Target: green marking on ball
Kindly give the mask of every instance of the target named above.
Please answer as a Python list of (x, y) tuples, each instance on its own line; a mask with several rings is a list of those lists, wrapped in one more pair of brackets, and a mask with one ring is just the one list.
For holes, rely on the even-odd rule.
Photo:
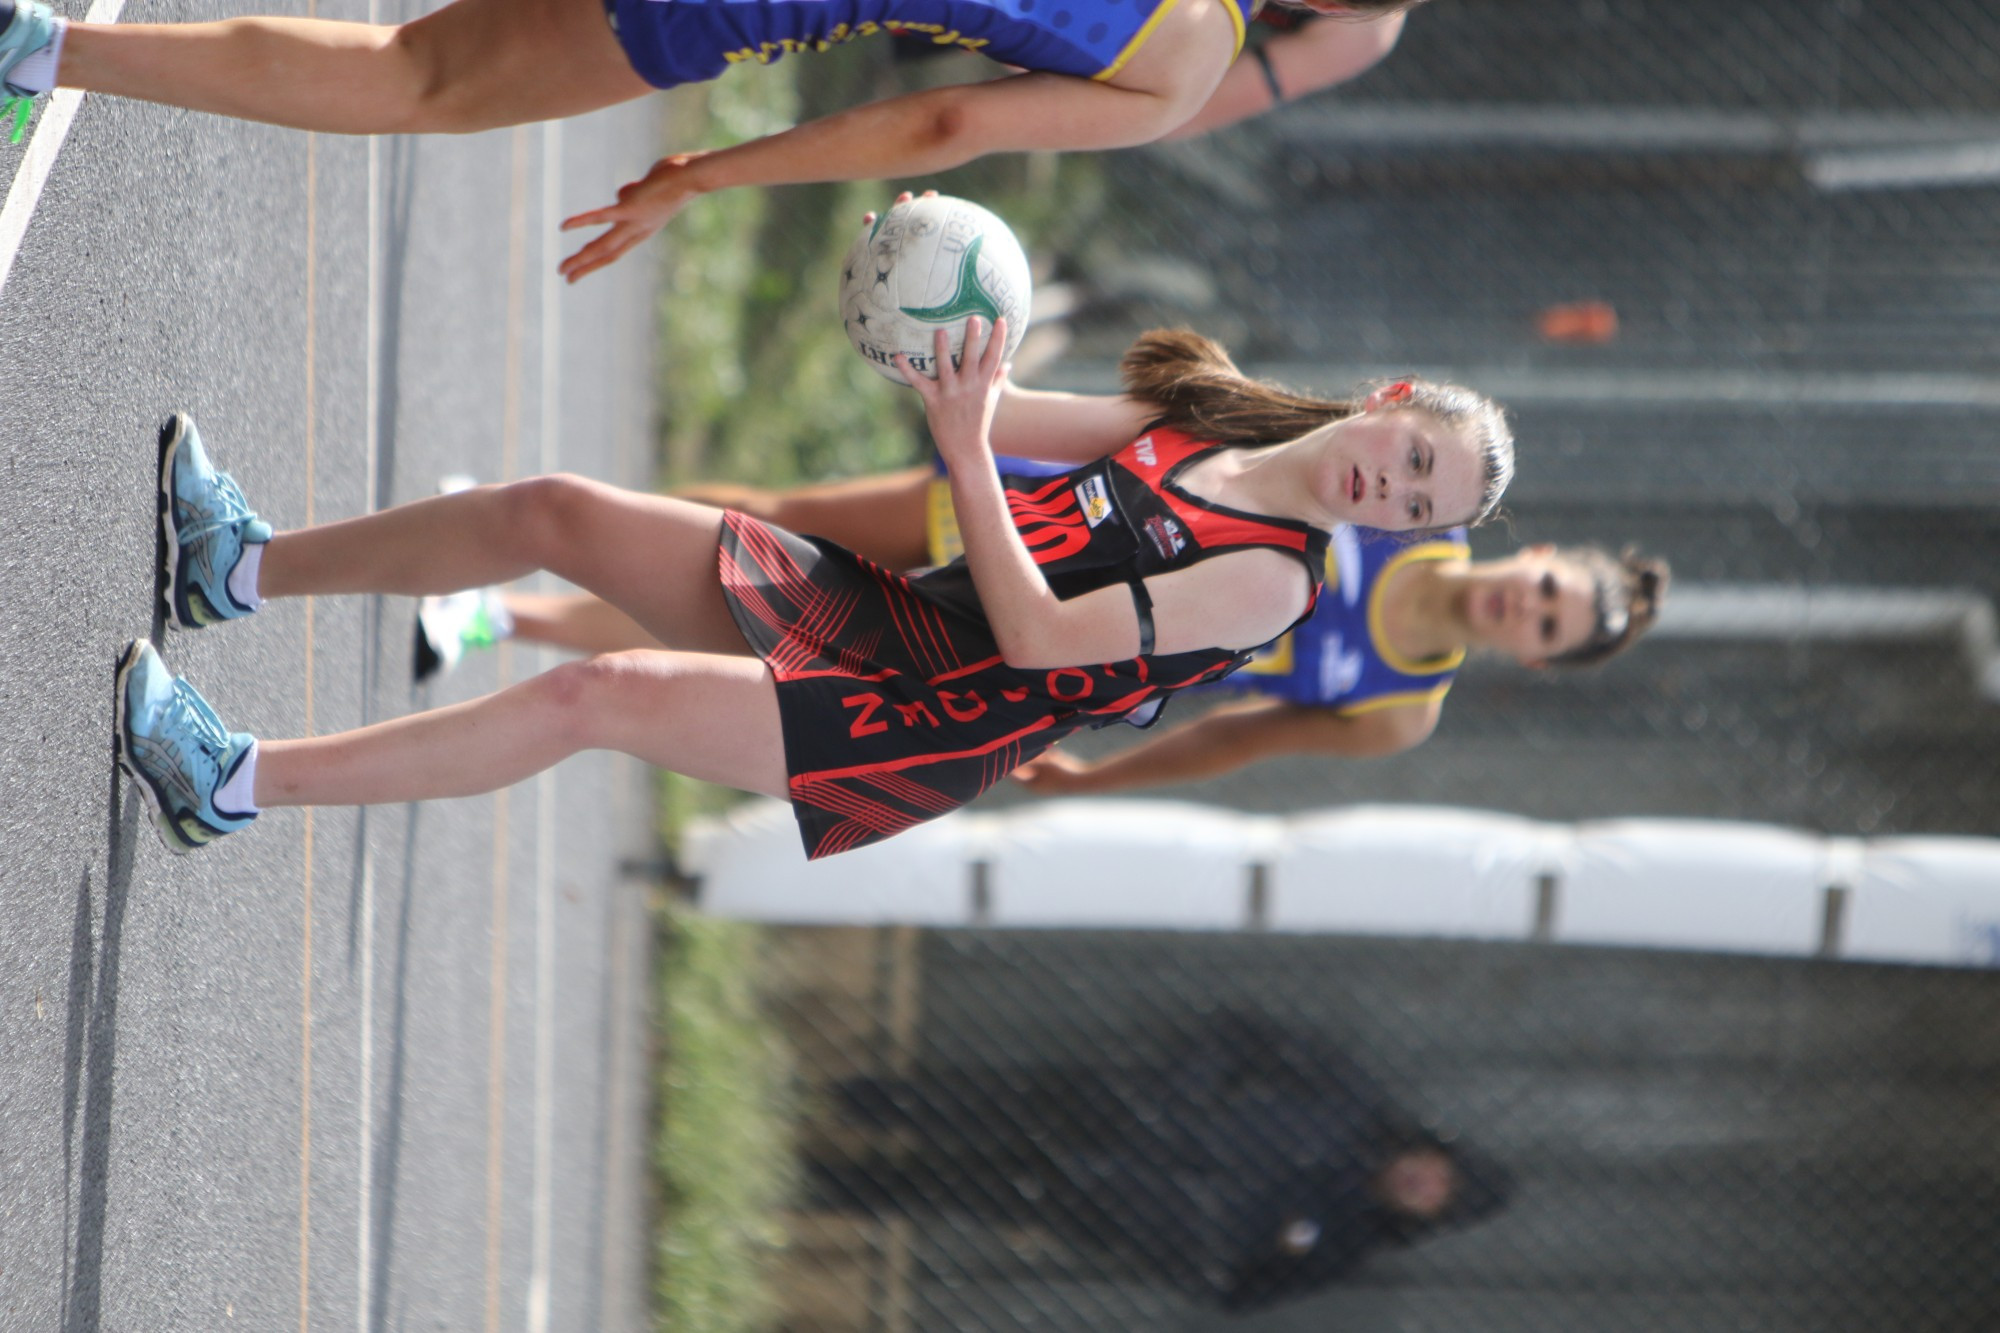
[(985, 237), (976, 235), (967, 247), (959, 269), (957, 290), (947, 303), (929, 308), (901, 307), (901, 313), (915, 319), (936, 323), (955, 322), (973, 314), (984, 315), (991, 324), (1001, 318), (1002, 313), (994, 299), (979, 284), (975, 266)]

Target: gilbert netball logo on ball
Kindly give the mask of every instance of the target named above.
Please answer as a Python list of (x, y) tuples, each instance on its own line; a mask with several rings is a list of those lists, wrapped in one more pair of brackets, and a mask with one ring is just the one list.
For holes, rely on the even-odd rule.
[(894, 356), (904, 354), (917, 375), (936, 376), (935, 335), (945, 331), (954, 365), (960, 363), (966, 319), (976, 314), (990, 326), (1003, 317), (1007, 324), (1006, 356), (1017, 350), (1028, 321), (1032, 283), (1025, 252), (1004, 222), (987, 210), (961, 199), (935, 195), (895, 204), (857, 237), (844, 260), (839, 300), (843, 325), (851, 342), (876, 371), (896, 383), (904, 382)]

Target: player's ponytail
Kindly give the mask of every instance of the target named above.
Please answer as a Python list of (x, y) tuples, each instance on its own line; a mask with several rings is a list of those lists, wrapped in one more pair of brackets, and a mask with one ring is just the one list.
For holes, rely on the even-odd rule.
[(1268, 444), (1294, 439), (1328, 423), (1354, 414), (1359, 404), (1300, 395), (1268, 382), (1246, 378), (1220, 345), (1188, 329), (1166, 329), (1142, 333), (1121, 361), (1121, 376), (1127, 395), (1157, 407), (1167, 424), (1211, 439), (1240, 444)]
[(1599, 663), (1626, 649), (1658, 619), (1670, 579), (1670, 571), (1666, 561), (1643, 556), (1633, 547), (1626, 547), (1617, 557), (1596, 546), (1558, 548), (1557, 556), (1588, 571), (1595, 589), (1596, 621), (1591, 637), (1576, 649), (1549, 660), (1552, 665), (1583, 666)]
[[(1245, 377), (1220, 345), (1187, 329), (1153, 330), (1140, 336), (1121, 360), (1121, 379), (1127, 395), (1156, 409), (1164, 424), (1222, 443), (1250, 447), (1288, 442), (1360, 411), (1368, 390), (1379, 386), (1363, 386), (1361, 395), (1349, 400), (1331, 400), (1300, 394), (1268, 382)], [(1481, 522), (1493, 513), (1514, 469), (1512, 435), (1501, 409), (1485, 396), (1462, 386), (1414, 380), (1397, 383), (1397, 405), (1426, 411), (1451, 428), (1464, 431), (1481, 459), (1483, 482), (1480, 504), (1470, 523)]]

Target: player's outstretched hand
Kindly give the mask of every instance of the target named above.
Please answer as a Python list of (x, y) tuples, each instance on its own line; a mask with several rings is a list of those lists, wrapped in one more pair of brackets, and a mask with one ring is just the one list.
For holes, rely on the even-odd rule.
[(560, 264), (559, 273), (570, 283), (612, 263), (662, 228), (698, 193), (688, 168), (705, 153), (689, 152), (662, 158), (641, 180), (621, 187), (616, 204), (569, 217), (560, 225), (563, 231), (599, 226), (609, 227)]
[(1008, 372), (1005, 360), (1006, 320), (996, 320), (990, 328), (977, 315), (967, 318), (961, 364), (954, 365), (949, 349), (949, 333), (941, 328), (935, 333), (933, 361), (938, 373), (934, 380), (918, 372), (904, 353), (896, 353), (894, 363), (905, 379), (922, 397), (933, 438), (948, 467), (991, 467), (990, 427)]

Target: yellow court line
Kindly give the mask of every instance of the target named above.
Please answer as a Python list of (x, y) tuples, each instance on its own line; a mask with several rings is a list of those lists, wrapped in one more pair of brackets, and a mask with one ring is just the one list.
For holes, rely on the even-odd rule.
[[(637, 1008), (636, 1004), (628, 1006), (625, 988), (631, 984), (626, 931), (627, 903), (639, 901), (636, 895), (614, 894), (606, 917), (610, 1007), (608, 1018), (610, 1037), (605, 1077), (605, 1107), (603, 1171), (599, 1184), (602, 1203), (602, 1235), (615, 1235), (623, 1215), (614, 1204), (622, 1202), (624, 1183), (632, 1173), (624, 1169), (629, 1137), (622, 1093), (627, 1076), (628, 1012)], [(606, 1243), (600, 1249), (599, 1282), (605, 1293), (613, 1290), (619, 1275), (618, 1246)]]
[[(310, 1293), (310, 1218), (311, 1162), (313, 906), (314, 827), (313, 807), (304, 810), (303, 843), (302, 1037), (299, 1259), (299, 1329), (304, 1333), (309, 1329)], [(305, 526), (313, 524), (316, 378), (315, 374), (317, 135), (308, 133), (306, 150), (305, 384), (304, 443), (306, 484)], [(314, 728), (314, 598), (305, 598), (304, 703), (304, 735), (311, 736)]]
[[(487, 1217), (485, 1326), (489, 1333), (497, 1333), (500, 1325), (499, 1301), (501, 1222), (504, 1183), (503, 1172), (507, 951), (508, 947), (507, 858), (509, 791), (504, 788), (495, 794), (490, 957)], [(509, 656), (509, 645), (501, 644), (501, 658)]]
[[(507, 919), (509, 791), (496, 792), (493, 858), (493, 969), (490, 1008), (486, 1310), (486, 1333), (498, 1333), (500, 1326), (500, 1258), (504, 1185), (503, 1177)], [(512, 132), (512, 172), (510, 188), (507, 306), (505, 336), (502, 441), (502, 481), (515, 480), (519, 457), (521, 348), (525, 306), (526, 214), (528, 127), (516, 127)], [(498, 686), (503, 689), (511, 682), (513, 659), (511, 642), (500, 645)]]

